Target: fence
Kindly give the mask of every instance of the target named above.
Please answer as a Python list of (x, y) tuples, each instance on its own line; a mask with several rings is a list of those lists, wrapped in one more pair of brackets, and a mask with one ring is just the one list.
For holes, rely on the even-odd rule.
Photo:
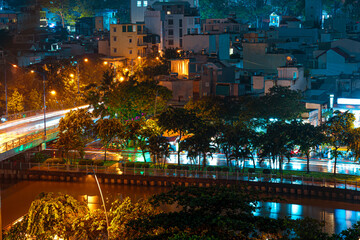
[(79, 165), (53, 164), (27, 163), (1, 162), (0, 167), (2, 169), (19, 170), (28, 170), (43, 171), (44, 173), (54, 171), (59, 172), (85, 173), (92, 174), (93, 172), (98, 173), (113, 175), (139, 176), (164, 177), (186, 178), (230, 180), (250, 182), (278, 183), (287, 184), (313, 186), (360, 191), (357, 181), (353, 181), (308, 177), (303, 175), (301, 176), (280, 176), (271, 174), (255, 173), (227, 172), (210, 171), (190, 170), (162, 169), (152, 168), (140, 168), (120, 166), (120, 164), (116, 164), (110, 167), (90, 165)]

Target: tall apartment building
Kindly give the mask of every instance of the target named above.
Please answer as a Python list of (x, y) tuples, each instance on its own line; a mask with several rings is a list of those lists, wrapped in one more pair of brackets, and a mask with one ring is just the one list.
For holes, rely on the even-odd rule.
[[(144, 20), (144, 14), (147, 9), (148, 6), (152, 6), (154, 3), (159, 2), (166, 2), (164, 3), (173, 2), (177, 2), (180, 0), (130, 0), (130, 14), (131, 22), (134, 23), (139, 22), (143, 22)], [(189, 3), (191, 7), (199, 7), (199, 0), (184, 0), (184, 2), (188, 2)]]
[(200, 17), (198, 10), (190, 6), (189, 2), (183, 2), (179, 1), (177, 2), (157, 2), (152, 5), (152, 8), (148, 8), (145, 14), (145, 26), (151, 33), (156, 34), (160, 36), (161, 44), (161, 48), (183, 48), (183, 35), (198, 34), (201, 32)]
[(124, 57), (130, 60), (136, 59), (137, 57), (141, 57), (145, 56), (145, 49), (147, 45), (144, 42), (144, 36), (146, 36), (144, 29), (144, 24), (110, 24), (110, 56), (115, 57)]

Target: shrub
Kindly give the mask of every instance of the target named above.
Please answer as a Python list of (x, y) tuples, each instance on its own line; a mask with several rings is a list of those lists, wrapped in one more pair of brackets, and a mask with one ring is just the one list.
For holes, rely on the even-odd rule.
[(177, 170), (182, 170), (182, 166), (180, 165), (176, 165), (175, 168)]
[(143, 163), (142, 166), (144, 168), (150, 168), (150, 164), (148, 163)]
[(50, 164), (63, 164), (64, 162), (64, 160), (60, 158), (49, 158), (43, 163)]
[(104, 161), (99, 159), (95, 160), (93, 160), (93, 165), (100, 166), (104, 166)]
[(263, 174), (270, 174), (271, 173), (269, 169), (264, 169), (263, 172)]
[(93, 163), (93, 161), (89, 159), (80, 159), (78, 162), (79, 165), (92, 165)]
[(176, 165), (167, 165), (167, 169), (175, 169), (176, 167)]
[(221, 167), (217, 166), (215, 167), (215, 171), (219, 171), (217, 172), (221, 171)]
[(142, 168), (143, 167), (143, 163), (141, 162), (135, 162), (134, 164), (135, 168)]
[(41, 163), (48, 159), (49, 159), (50, 156), (47, 154), (40, 152), (36, 152), (38, 153), (35, 153), (33, 160), (34, 162)]
[(126, 161), (125, 166), (129, 168), (134, 168), (135, 164), (134, 162), (127, 162)]
[(229, 171), (229, 167), (225, 166), (226, 167), (222, 167), (222, 171), (224, 172), (228, 172)]
[(190, 169), (189, 166), (186, 165), (181, 167), (183, 168), (181, 169), (185, 170), (189, 170)]
[(255, 173), (255, 169), (253, 168), (249, 168), (248, 171), (250, 173)]
[(214, 171), (216, 169), (212, 166), (208, 166), (207, 169), (207, 171)]

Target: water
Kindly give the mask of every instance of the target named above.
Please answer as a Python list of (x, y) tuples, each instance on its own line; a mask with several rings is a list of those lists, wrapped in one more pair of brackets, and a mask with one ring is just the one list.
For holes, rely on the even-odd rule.
[[(2, 184), (1, 198), (3, 226), (6, 226), (27, 213), (31, 203), (40, 192), (61, 192), (71, 195), (79, 200), (86, 201), (91, 210), (101, 206), (99, 191), (92, 175), (88, 177), (85, 182), (81, 183), (56, 182), (36, 181), (23, 181), (16, 183), (12, 183), (6, 186)], [(279, 203), (273, 202), (269, 202), (261, 203), (262, 209), (255, 212), (255, 215), (267, 216), (274, 218), (288, 216), (293, 219), (302, 218), (306, 216), (321, 220), (325, 220), (326, 224), (324, 230), (329, 233), (339, 232), (350, 227), (360, 219), (360, 208), (357, 204), (332, 201), (319, 199), (301, 198), (297, 198), (293, 197)], [(123, 198), (129, 196), (132, 200), (136, 201), (142, 198), (147, 198), (154, 194), (163, 192), (169, 189), (165, 187), (137, 186), (127, 185), (101, 184), (102, 189), (107, 207), (109, 208), (111, 202), (117, 198)]]

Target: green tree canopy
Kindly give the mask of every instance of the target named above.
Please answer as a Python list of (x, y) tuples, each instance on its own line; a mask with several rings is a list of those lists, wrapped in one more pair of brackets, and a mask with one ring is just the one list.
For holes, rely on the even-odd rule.
[(351, 113), (347, 111), (343, 113), (339, 111), (335, 111), (333, 115), (325, 124), (325, 132), (327, 136), (328, 143), (333, 147), (332, 152), (334, 159), (334, 174), (336, 174), (336, 165), (338, 157), (342, 154), (338, 149), (342, 146), (347, 146), (350, 141), (350, 135), (353, 130), (354, 126), (355, 116)]
[(59, 149), (61, 151), (65, 153), (67, 158), (69, 158), (68, 153), (71, 150), (76, 150), (80, 155), (82, 159), (84, 156), (84, 149), (87, 143), (89, 143), (93, 138), (93, 122), (91, 113), (88, 112), (88, 109), (81, 109), (77, 110), (72, 110), (66, 114), (64, 118), (60, 118), (58, 139), (56, 145)]

